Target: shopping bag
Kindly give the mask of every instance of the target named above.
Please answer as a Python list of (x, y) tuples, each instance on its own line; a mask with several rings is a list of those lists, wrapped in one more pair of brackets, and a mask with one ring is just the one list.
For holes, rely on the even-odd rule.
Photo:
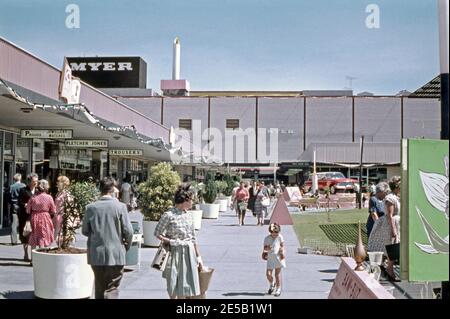
[(261, 205), (264, 207), (266, 207), (270, 206), (270, 198), (266, 197), (261, 201)]
[(400, 256), (400, 243), (393, 243), (395, 244), (386, 245), (386, 251), (389, 259), (397, 263), (399, 262)]
[(164, 271), (168, 260), (170, 255), (169, 245), (164, 245), (166, 244), (161, 243), (158, 249), (151, 265), (151, 268), (161, 271)]
[(23, 230), (23, 233), (22, 233), (24, 237), (30, 236), (29, 235), (32, 231), (31, 223), (30, 221), (26, 221), (26, 223)]
[(203, 266), (201, 270), (199, 270), (199, 280), (200, 290), (201, 294), (197, 296), (192, 297), (189, 299), (206, 299), (206, 293), (209, 287), (210, 281), (214, 270), (213, 268), (205, 267)]

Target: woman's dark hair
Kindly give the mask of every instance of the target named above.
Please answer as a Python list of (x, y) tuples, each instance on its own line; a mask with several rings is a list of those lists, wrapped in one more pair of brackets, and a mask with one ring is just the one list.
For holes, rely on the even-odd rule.
[(115, 182), (114, 178), (110, 177), (105, 177), (100, 181), (100, 185), (99, 187), (101, 194), (106, 195), (104, 194), (112, 193), (114, 190)]
[(181, 204), (185, 202), (193, 199), (194, 195), (194, 193), (191, 187), (191, 183), (184, 183), (180, 185), (179, 184), (177, 191), (175, 192), (174, 199), (174, 203), (177, 204)]
[(389, 186), (392, 191), (396, 189), (399, 189), (401, 184), (401, 180), (400, 176), (393, 176), (389, 182)]

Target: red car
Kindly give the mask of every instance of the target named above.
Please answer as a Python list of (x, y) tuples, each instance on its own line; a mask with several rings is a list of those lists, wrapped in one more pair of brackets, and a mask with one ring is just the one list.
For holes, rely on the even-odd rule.
[[(357, 180), (345, 177), (341, 172), (321, 172), (317, 173), (318, 181), (318, 185), (319, 191), (323, 191), (328, 185), (330, 187), (330, 191), (333, 195), (337, 192), (354, 192), (354, 184), (359, 182)], [(312, 173), (306, 182), (305, 182), (304, 186), (308, 191), (312, 186)]]

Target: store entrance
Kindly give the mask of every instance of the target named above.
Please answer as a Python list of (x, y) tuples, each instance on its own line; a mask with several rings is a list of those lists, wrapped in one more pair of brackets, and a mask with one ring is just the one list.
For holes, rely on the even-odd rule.
[(12, 183), (13, 171), (14, 163), (11, 161), (4, 161), (3, 165), (2, 176), (3, 176), (2, 181), (3, 186), (2, 191), (2, 212), (3, 212), (1, 221), (3, 228), (10, 226), (10, 216), (9, 198), (9, 188)]

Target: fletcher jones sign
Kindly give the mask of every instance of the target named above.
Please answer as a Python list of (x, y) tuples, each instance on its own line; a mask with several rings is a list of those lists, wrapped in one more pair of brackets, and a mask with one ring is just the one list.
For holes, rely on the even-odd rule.
[(75, 140), (66, 140), (64, 144), (68, 147), (85, 148), (107, 148), (108, 146), (108, 140), (82, 140), (79, 139)]
[(21, 138), (34, 138), (41, 139), (39, 138), (60, 139), (68, 139), (72, 138), (72, 135), (73, 131), (71, 130), (61, 129), (47, 130), (49, 129), (43, 130), (35, 130), (31, 129), (29, 130), (21, 130)]
[(109, 155), (114, 156), (143, 156), (143, 150), (135, 149), (131, 150), (133, 149), (126, 150), (128, 149), (116, 149), (114, 150), (109, 150)]
[(146, 62), (141, 57), (68, 57), (67, 59), (72, 71), (72, 75), (79, 78), (93, 86), (99, 88), (146, 88), (147, 68)]

